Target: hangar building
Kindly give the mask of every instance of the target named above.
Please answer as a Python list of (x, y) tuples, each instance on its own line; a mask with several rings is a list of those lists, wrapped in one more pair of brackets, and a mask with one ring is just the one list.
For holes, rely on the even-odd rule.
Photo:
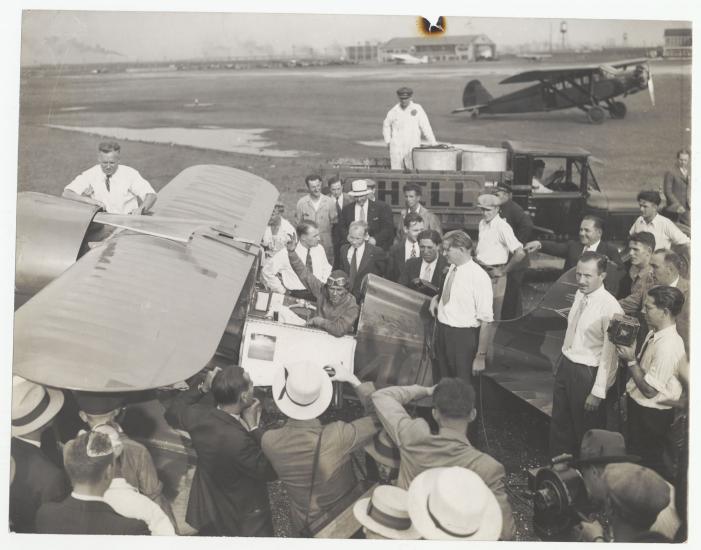
[(398, 54), (407, 54), (417, 57), (427, 56), (429, 61), (474, 61), (484, 59), (494, 59), (496, 55), (496, 45), (485, 35), (480, 34), (476, 35), (468, 35), (428, 37), (401, 37), (393, 38), (378, 47), (378, 61), (383, 62), (393, 62), (392, 56)]
[(664, 30), (664, 57), (676, 57), (674, 58), (688, 57), (692, 56), (692, 28), (672, 28)]

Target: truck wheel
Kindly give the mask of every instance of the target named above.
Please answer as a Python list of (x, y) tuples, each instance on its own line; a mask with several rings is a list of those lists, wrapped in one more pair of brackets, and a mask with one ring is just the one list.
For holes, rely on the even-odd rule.
[(598, 106), (592, 106), (587, 112), (587, 117), (590, 123), (595, 124), (602, 124), (605, 117), (605, 113), (604, 109)]
[(610, 106), (609, 110), (611, 118), (617, 119), (621, 119), (625, 118), (627, 111), (627, 107), (623, 102), (615, 101)]

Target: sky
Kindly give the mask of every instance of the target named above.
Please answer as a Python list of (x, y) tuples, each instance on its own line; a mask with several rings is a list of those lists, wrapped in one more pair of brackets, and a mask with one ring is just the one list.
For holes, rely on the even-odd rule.
[[(153, 11), (149, 12), (105, 11), (25, 10), (22, 15), (21, 34), (21, 65), (69, 63), (100, 61), (142, 61), (280, 54), (298, 54), (305, 47), (312, 47), (320, 54), (336, 51), (341, 47), (366, 42), (383, 42), (395, 36), (416, 36), (416, 15), (340, 15), (257, 13), (210, 13)], [(560, 44), (560, 23), (564, 17), (547, 18), (506, 18), (451, 16), (447, 16), (448, 34), (485, 34), (503, 49), (519, 45), (546, 46), (551, 37), (555, 46)], [(571, 46), (622, 45), (625, 32), (628, 45), (662, 45), (664, 28), (692, 25), (689, 21), (586, 19), (567, 17), (567, 43)]]

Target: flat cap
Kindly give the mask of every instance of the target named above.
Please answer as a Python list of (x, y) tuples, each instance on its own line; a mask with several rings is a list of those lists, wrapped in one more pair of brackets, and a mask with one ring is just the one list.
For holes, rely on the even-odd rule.
[(407, 98), (412, 96), (414, 91), (410, 88), (406, 87), (400, 87), (396, 92), (399, 98)]
[(478, 197), (478, 206), (481, 208), (487, 208), (498, 207), (501, 205), (501, 201), (493, 194), (483, 194)]
[(512, 189), (510, 184), (506, 182), (500, 182), (493, 188), (494, 192), (499, 191), (503, 191), (508, 193), (512, 193)]

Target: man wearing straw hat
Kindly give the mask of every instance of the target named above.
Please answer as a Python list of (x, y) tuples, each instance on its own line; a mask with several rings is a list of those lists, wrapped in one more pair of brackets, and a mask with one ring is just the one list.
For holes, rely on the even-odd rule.
[(385, 202), (373, 200), (373, 189), (376, 183), (366, 178), (352, 181), (349, 194), (356, 201), (343, 207), (341, 214), (341, 236), (343, 240), (347, 239), (350, 228), (350, 224), (354, 221), (361, 221), (367, 223), (368, 233), (368, 241), (388, 252), (394, 240), (395, 232), (391, 209)]
[(413, 480), (409, 489), (409, 514), (414, 527), (424, 539), (433, 540), (498, 541), (502, 530), (502, 512), (494, 495), (480, 477), (471, 470), (460, 467), (439, 467), (425, 470)]
[(407, 506), (408, 502), (408, 494), (406, 490), (388, 485), (379, 485), (373, 491), (370, 497), (359, 499), (353, 507), (354, 516), (361, 525), (366, 539), (416, 540), (422, 537), (412, 525)]
[[(319, 419), (331, 402), (333, 392), (332, 380), (324, 367), (307, 361), (281, 367), (274, 376), (272, 387), (273, 398), (278, 408), (288, 419), (283, 427), (266, 431), (261, 443), (264, 452), (272, 464), (280, 479), (284, 483), (289, 497), (292, 526), (297, 533), (303, 536), (311, 536), (310, 526), (338, 504), (355, 489), (358, 483), (352, 465), (352, 453), (368, 444), (379, 429), (379, 423), (374, 416), (364, 416), (349, 423), (338, 421), (323, 426)], [(332, 367), (335, 381), (351, 383), (365, 409), (369, 404), (371, 395), (375, 388), (371, 382), (363, 383), (354, 375), (340, 365)]]
[(35, 533), (35, 516), (42, 503), (61, 500), (69, 494), (69, 482), (64, 472), (50, 460), (41, 450), (40, 443), (42, 433), (50, 427), (54, 418), (64, 404), (64, 395), (61, 390), (45, 387), (13, 375), (12, 401), (11, 442), (11, 455), (15, 464), (15, 477), (10, 489), (9, 513), (13, 531), (21, 533)]
[(412, 150), (421, 145), (421, 135), (423, 134), (432, 146), (436, 144), (436, 139), (427, 116), (422, 106), (412, 101), (413, 89), (406, 87), (401, 87), (396, 91), (399, 102), (389, 110), (383, 123), (383, 134), (384, 140), (389, 149), (391, 165), (391, 170), (413, 170)]

